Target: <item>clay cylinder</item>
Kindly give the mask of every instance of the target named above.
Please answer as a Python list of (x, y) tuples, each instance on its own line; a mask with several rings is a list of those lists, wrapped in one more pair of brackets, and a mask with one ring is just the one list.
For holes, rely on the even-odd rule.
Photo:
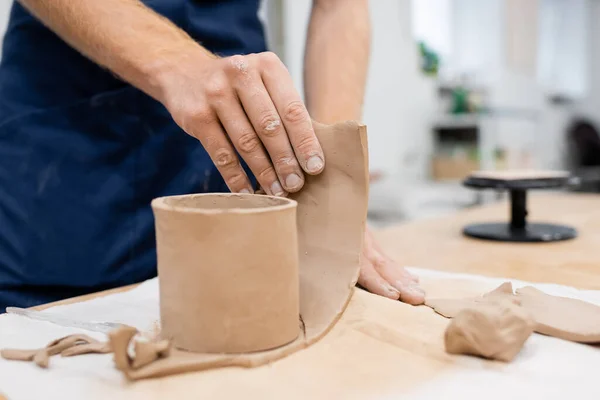
[(299, 333), (299, 296), (298, 245), (296, 223), (296, 202), (289, 199), (247, 194), (197, 194), (153, 199), (152, 206), (155, 217), (158, 271), (160, 291), (161, 336), (172, 340), (175, 346), (188, 351), (208, 353), (235, 353), (259, 351), (277, 347), (295, 340)]

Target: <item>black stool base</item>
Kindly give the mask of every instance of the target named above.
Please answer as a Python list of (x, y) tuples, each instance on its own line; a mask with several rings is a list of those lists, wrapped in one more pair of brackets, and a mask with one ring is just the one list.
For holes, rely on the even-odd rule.
[(481, 224), (475, 224), (466, 226), (463, 231), (464, 235), (480, 239), (488, 240), (512, 242), (551, 242), (572, 239), (577, 236), (576, 230), (567, 226), (543, 223), (527, 223), (525, 229), (511, 229), (510, 224), (504, 223), (483, 223)]

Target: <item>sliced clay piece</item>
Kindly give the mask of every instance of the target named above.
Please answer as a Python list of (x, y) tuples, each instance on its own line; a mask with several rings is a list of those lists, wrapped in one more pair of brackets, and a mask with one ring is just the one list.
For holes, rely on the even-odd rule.
[(42, 368), (46, 368), (48, 367), (50, 354), (48, 353), (47, 349), (40, 349), (35, 355), (33, 359), (33, 362), (38, 366)]
[(32, 361), (43, 369), (48, 367), (50, 357), (59, 353), (63, 356), (70, 356), (89, 353), (107, 353), (111, 351), (108, 342), (101, 342), (89, 336), (82, 334), (74, 334), (54, 340), (48, 344), (45, 348), (29, 350), (4, 349), (0, 352), (0, 356), (5, 359), (11, 360), (28, 361)]
[(64, 357), (68, 357), (80, 355), (85, 354), (104, 354), (112, 352), (112, 350), (108, 342), (99, 342), (95, 343), (80, 344), (66, 349), (59, 354)]
[(81, 334), (73, 334), (53, 341), (48, 344), (45, 350), (50, 356), (61, 353), (65, 350), (75, 346), (94, 343), (99, 343), (99, 341), (87, 335)]
[(0, 352), (0, 356), (4, 359), (8, 360), (21, 361), (32, 361), (37, 353), (40, 349), (27, 350), (23, 349), (2, 349)]
[(516, 293), (523, 307), (531, 314), (536, 323), (535, 331), (539, 333), (571, 341), (583, 343), (600, 343), (600, 307), (590, 303), (575, 299), (549, 295), (533, 287), (527, 287), (517, 289)]
[(532, 334), (535, 324), (533, 320), (526, 310), (510, 301), (497, 299), (493, 301), (478, 303), (463, 309), (452, 319), (445, 332), (445, 347), (447, 352), (451, 354), (463, 354), (479, 356), (489, 359), (510, 362), (519, 352), (528, 338)]
[(518, 298), (513, 293), (512, 283), (508, 282), (505, 282), (495, 289), (481, 296), (468, 298), (452, 298), (426, 299), (425, 305), (433, 309), (437, 313), (447, 318), (454, 318), (463, 310), (479, 303), (492, 302), (500, 300), (506, 300), (518, 304), (519, 302)]
[(137, 329), (130, 327), (122, 327), (108, 333), (110, 346), (113, 351), (115, 365), (117, 369), (125, 373), (131, 369), (131, 360), (128, 352), (129, 342), (133, 339), (137, 332)]
[[(123, 327), (109, 332), (109, 348), (114, 349), (114, 359), (116, 367), (127, 375), (134, 370), (140, 368), (153, 362), (160, 358), (170, 356), (171, 344), (168, 340), (151, 341), (136, 339), (138, 332), (135, 328), (127, 327)], [(128, 350), (133, 340), (134, 355), (130, 357)]]
[(134, 345), (135, 352), (135, 356), (131, 364), (132, 369), (137, 369), (151, 363), (157, 359), (167, 357), (170, 353), (171, 343), (166, 340), (161, 340), (157, 342), (136, 341)]
[(197, 194), (159, 198), (152, 202), (156, 225), (158, 274), (160, 285), (161, 337), (172, 341), (177, 348), (200, 353), (239, 353), (261, 351), (285, 345), (298, 337), (299, 296), (298, 245), (296, 218), (297, 203), (291, 199), (245, 194)]

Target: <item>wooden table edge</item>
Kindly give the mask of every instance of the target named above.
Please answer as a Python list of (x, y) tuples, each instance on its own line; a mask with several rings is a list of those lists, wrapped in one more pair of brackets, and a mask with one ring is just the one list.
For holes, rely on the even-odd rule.
[(67, 305), (82, 302), (109, 295), (128, 291), (140, 285), (139, 283), (129, 285), (106, 290), (83, 295), (65, 299), (54, 302), (44, 304), (30, 308), (32, 309), (40, 311), (56, 306)]

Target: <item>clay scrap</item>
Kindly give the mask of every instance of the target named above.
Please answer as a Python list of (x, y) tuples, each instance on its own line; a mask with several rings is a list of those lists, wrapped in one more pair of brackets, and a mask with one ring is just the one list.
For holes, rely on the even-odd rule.
[(525, 342), (533, 332), (535, 322), (526, 310), (510, 301), (497, 299), (493, 301), (482, 302), (465, 308), (454, 317), (445, 331), (444, 341), (446, 351), (451, 354), (463, 354), (479, 356), (486, 358), (508, 362), (513, 360), (515, 356), (519, 353)]
[[(138, 332), (135, 328), (129, 327), (122, 327), (110, 332), (109, 335), (109, 347), (114, 351), (114, 360), (116, 368), (128, 375), (129, 371), (138, 369), (155, 361), (160, 358), (164, 358), (169, 356), (171, 349), (171, 343), (167, 340), (149, 341), (139, 340), (134, 340)], [(133, 342), (133, 355), (130, 355), (128, 349)]]
[(455, 354), (471, 354), (506, 361), (510, 361), (518, 352), (531, 333), (529, 327), (534, 332), (580, 343), (600, 343), (600, 307), (580, 300), (549, 295), (530, 286), (517, 289), (514, 294), (511, 283), (506, 282), (494, 290), (481, 296), (461, 299), (427, 299), (425, 304), (444, 317), (453, 318), (445, 333), (445, 341), (447, 352)]
[(108, 343), (102, 342), (83, 334), (76, 334), (67, 336), (50, 342), (46, 347), (40, 349), (28, 350), (4, 349), (0, 351), (0, 356), (5, 359), (9, 360), (26, 361), (32, 361), (41, 368), (47, 368), (49, 364), (49, 360), (50, 356), (59, 354), (64, 357), (73, 356), (83, 354), (94, 353), (103, 354), (111, 352), (111, 348)]
[(313, 123), (325, 155), (326, 167), (319, 176), (306, 176), (304, 188), (288, 200), (256, 195), (195, 195), (158, 199), (152, 202), (156, 217), (158, 261), (163, 341), (142, 345), (134, 343), (135, 350), (144, 350), (133, 358), (128, 354), (136, 331), (129, 328), (120, 328), (109, 335), (109, 347), (114, 353), (115, 366), (128, 378), (134, 380), (228, 366), (253, 367), (272, 362), (313, 344), (329, 332), (346, 309), (357, 281), (366, 220), (368, 191), (367, 129), (355, 122), (345, 122), (329, 126)]
[(535, 331), (542, 334), (580, 343), (600, 343), (600, 307), (590, 303), (575, 299), (549, 295), (533, 287), (524, 287), (516, 290), (516, 296), (522, 305), (532, 316), (536, 322)]

